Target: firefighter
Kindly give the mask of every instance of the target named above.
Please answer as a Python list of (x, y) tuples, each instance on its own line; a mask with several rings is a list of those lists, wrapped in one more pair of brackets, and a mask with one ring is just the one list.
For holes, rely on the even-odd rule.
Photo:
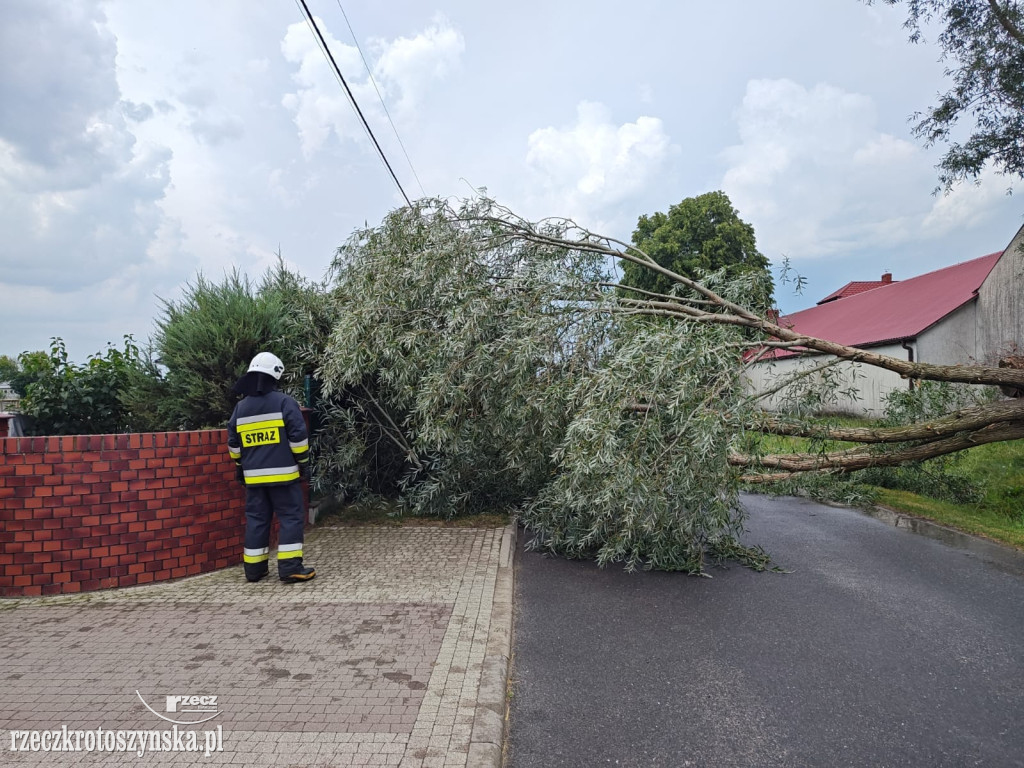
[(300, 480), (308, 464), (308, 435), (299, 406), (293, 398), (276, 389), (284, 368), (282, 361), (272, 353), (261, 352), (252, 359), (247, 372), (234, 386), (234, 391), (245, 396), (235, 407), (228, 424), (228, 450), (246, 487), (246, 524), (244, 544), (244, 571), (248, 581), (256, 582), (268, 575), (271, 516), (276, 514), (279, 522), (278, 553), (278, 576), (285, 583), (306, 582), (315, 577), (315, 569), (303, 564), (304, 498)]

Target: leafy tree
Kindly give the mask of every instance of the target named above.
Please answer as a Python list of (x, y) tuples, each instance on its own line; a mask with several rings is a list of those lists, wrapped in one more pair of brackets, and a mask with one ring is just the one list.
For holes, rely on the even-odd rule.
[[(658, 212), (640, 217), (632, 238), (633, 245), (644, 252), (660, 265), (673, 272), (698, 280), (705, 274), (724, 268), (730, 276), (752, 271), (760, 273), (760, 295), (747, 297), (747, 305), (768, 310), (772, 300), (772, 284), (768, 261), (757, 249), (753, 227), (741, 219), (724, 192), (716, 191), (685, 199), (670, 207), (667, 213)], [(628, 261), (623, 266), (622, 284), (658, 294), (669, 294), (675, 284), (669, 277)]]
[(314, 373), (320, 362), (321, 355), (331, 331), (335, 307), (327, 295), (325, 285), (308, 279), (287, 269), (280, 255), (277, 264), (264, 275), (259, 290), (260, 299), (274, 302), (281, 307), (280, 331), (272, 343), (285, 354), (286, 369), (283, 379), (285, 386), (297, 394), (306, 376)]
[[(740, 372), (730, 345), (743, 335), (735, 329), (706, 326), (688, 334), (607, 312), (615, 303), (604, 253), (585, 251), (559, 241), (548, 244), (508, 235), (496, 221), (500, 211), (487, 201), (469, 202), (457, 211), (434, 199), (390, 214), (380, 227), (360, 231), (338, 252), (333, 289), (334, 326), (317, 372), (332, 406), (325, 415), (326, 441), (321, 459), (324, 482), (368, 483), (385, 474), (403, 507), (412, 513), (447, 516), (516, 506), (551, 551), (608, 562), (701, 572), (707, 557), (734, 556), (760, 568), (766, 564), (762, 552), (739, 545), (743, 513), (736, 501), (738, 486), (728, 462), (730, 407), (740, 396)], [(653, 396), (670, 405), (664, 415), (640, 417), (628, 405)], [(747, 296), (752, 282), (746, 274), (739, 280), (719, 276), (725, 290)], [(541, 231), (557, 239), (566, 233), (567, 224), (553, 222)], [(680, 418), (712, 400), (722, 411)], [(681, 459), (677, 445), (700, 445), (703, 452)]]
[(451, 516), (523, 503), (551, 471), (550, 456), (564, 427), (572, 383), (597, 356), (594, 338), (607, 323), (598, 315), (577, 320), (561, 303), (582, 301), (592, 288), (579, 277), (606, 278), (600, 259), (589, 257), (574, 260), (563, 250), (480, 245), (490, 232), (488, 225), (465, 223), (440, 201), (426, 201), (391, 214), (380, 227), (358, 231), (337, 254), (333, 291), (334, 321), (318, 372), (328, 404), (321, 462), (324, 483), (400, 493), (404, 506), (415, 513)]
[[(1016, 0), (883, 0), (890, 6), (904, 1), (909, 12), (905, 24), (912, 42), (923, 42), (925, 28), (934, 21), (943, 26), (938, 40), (952, 85), (931, 108), (915, 115), (914, 133), (928, 145), (945, 144), (948, 148), (939, 165), (940, 181), (947, 190), (958, 181), (979, 177), (987, 161), (991, 161), (999, 173), (1024, 177), (1024, 4)], [(963, 140), (956, 138), (954, 132), (961, 120), (971, 124), (969, 136)]]
[(5, 382), (10, 383), (15, 376), (21, 372), (20, 366), (16, 360), (7, 355), (2, 355), (0, 358), (0, 382)]
[[(837, 372), (846, 361), (879, 367), (915, 379), (977, 385), (1024, 387), (1024, 370), (978, 366), (934, 366), (798, 335), (744, 304), (767, 289), (763, 270), (716, 270), (699, 283), (664, 266), (638, 248), (593, 235), (558, 220), (526, 222), (486, 200), (469, 201), (457, 209), (443, 201), (427, 200), (390, 214), (380, 226), (357, 232), (339, 252), (324, 316), (334, 320), (317, 368), (327, 403), (321, 461), (324, 483), (359, 484), (384, 474), (405, 510), (445, 516), (501, 507), (516, 508), (542, 548), (569, 556), (701, 574), (708, 559), (731, 556), (757, 569), (768, 565), (764, 552), (739, 543), (745, 517), (737, 495), (743, 486), (899, 465), (949, 454), (981, 443), (1024, 438), (1024, 400), (983, 402), (940, 415), (922, 411), (909, 422), (860, 429), (819, 423), (801, 417), (808, 405), (847, 385)], [(779, 378), (774, 388), (796, 406), (789, 414), (766, 414), (744, 384), (744, 369), (773, 347), (820, 352), (818, 366)], [(670, 279), (669, 290), (652, 296), (627, 291), (604, 271), (609, 257)], [(794, 435), (821, 442), (821, 450), (771, 455), (754, 435)], [(855, 447), (834, 447), (837, 441), (855, 442)]]
[(23, 352), (16, 361), (7, 355), (0, 357), (0, 381), (7, 381), (16, 393), (22, 398), (26, 395), (29, 385), (44, 375), (50, 369), (49, 355), (44, 351), (35, 351), (33, 352)]
[(49, 356), (44, 361), (22, 355), (22, 366), (39, 375), (28, 387), (23, 403), (23, 411), (31, 420), (33, 434), (49, 435), (60, 434), (102, 434), (136, 431), (139, 427), (130, 408), (123, 402), (122, 397), (128, 388), (134, 370), (141, 366), (139, 351), (130, 336), (125, 336), (123, 351), (109, 345), (104, 353), (91, 356), (85, 365), (77, 365), (69, 361), (63, 339), (53, 338)]
[[(965, 453), (952, 453), (924, 461), (891, 467), (869, 468), (855, 477), (862, 482), (875, 486), (904, 490), (958, 503), (977, 503), (983, 497), (983, 489), (979, 482), (968, 476), (960, 469)], [(885, 427), (905, 426), (917, 422), (939, 419), (949, 414), (968, 408), (985, 405), (998, 397), (998, 391), (942, 382), (926, 381), (913, 388), (893, 390), (887, 397), (884, 417), (878, 422)]]

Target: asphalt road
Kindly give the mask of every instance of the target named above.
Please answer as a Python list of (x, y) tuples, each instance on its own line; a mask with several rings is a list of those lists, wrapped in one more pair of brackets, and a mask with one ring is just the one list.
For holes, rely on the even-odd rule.
[(713, 579), (607, 568), (520, 551), (517, 572), (508, 768), (563, 766), (943, 766), (1024, 766), (1024, 558), (1006, 557), (1003, 563), (891, 526), (857, 512), (789, 498), (746, 497), (750, 517), (746, 542), (764, 545), (790, 574), (755, 573), (740, 567), (712, 570)]

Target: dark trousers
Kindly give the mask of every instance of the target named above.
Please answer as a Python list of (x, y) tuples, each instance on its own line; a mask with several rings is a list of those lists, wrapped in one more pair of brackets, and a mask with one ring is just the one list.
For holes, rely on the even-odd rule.
[[(279, 524), (278, 549), (278, 568), (280, 577), (285, 577), (302, 569), (302, 549), (304, 529), (304, 499), (301, 483), (296, 482), (283, 485), (267, 486), (246, 486), (245, 573), (249, 577), (267, 574), (269, 564), (266, 555), (269, 551), (271, 520), (276, 513)], [(263, 552), (262, 558), (255, 553)]]

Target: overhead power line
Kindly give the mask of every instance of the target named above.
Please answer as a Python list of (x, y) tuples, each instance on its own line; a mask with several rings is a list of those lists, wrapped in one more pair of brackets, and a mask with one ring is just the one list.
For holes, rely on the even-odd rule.
[(316, 22), (307, 5), (305, 0), (297, 0), (300, 4), (308, 23), (315, 35), (322, 51), (328, 59), (339, 82), (344, 89), (363, 126), (374, 145), (380, 157), (407, 204), (411, 207), (412, 203), (403, 188), (384, 152), (368, 123), (352, 92), (344, 78)]
[(366, 69), (368, 75), (391, 127), (423, 196), (428, 196), (420, 180), (388, 109), (380, 90), (373, 76), (372, 71), (362, 50), (357, 37), (340, 0), (336, 1), (344, 18), (349, 31)]

